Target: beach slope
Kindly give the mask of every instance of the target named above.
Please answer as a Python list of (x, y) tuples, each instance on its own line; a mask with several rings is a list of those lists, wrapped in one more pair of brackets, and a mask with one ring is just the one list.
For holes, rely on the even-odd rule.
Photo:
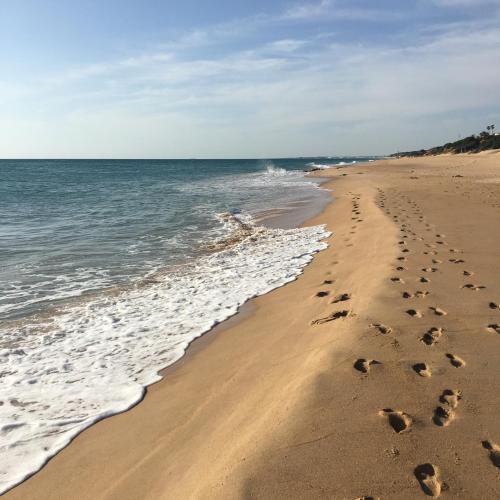
[(331, 233), (328, 249), (318, 254), (297, 280), (249, 303), (241, 314), (195, 342), (181, 362), (167, 370), (163, 380), (149, 388), (145, 400), (128, 412), (103, 421), (84, 432), (53, 459), (41, 471), (5, 495), (7, 499), (83, 499), (362, 498), (407, 499), (443, 496), (466, 499), (493, 498), (500, 496), (500, 396), (500, 152), (393, 160), (313, 173), (331, 178), (334, 202), (307, 224), (326, 224)]

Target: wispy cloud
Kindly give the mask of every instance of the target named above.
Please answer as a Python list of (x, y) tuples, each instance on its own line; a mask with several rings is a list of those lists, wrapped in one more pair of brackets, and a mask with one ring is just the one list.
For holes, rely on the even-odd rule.
[(496, 4), (500, 5), (500, 0), (433, 0), (434, 3), (440, 6), (447, 7), (458, 7), (456, 6), (465, 7), (470, 7), (481, 8), (486, 4)]
[[(455, 132), (455, 115), (479, 109), (500, 110), (500, 96), (497, 90), (500, 74), (498, 48), (500, 44), (500, 25), (492, 20), (465, 20), (415, 29), (411, 37), (400, 38), (396, 45), (385, 39), (363, 43), (334, 36), (328, 31), (303, 32), (298, 36), (283, 36), (283, 30), (267, 30), (265, 39), (247, 36), (264, 25), (281, 27), (284, 19), (307, 19), (339, 7), (330, 1), (298, 5), (274, 17), (262, 15), (192, 31), (141, 53), (114, 60), (79, 66), (24, 82), (21, 96), (5, 85), (0, 90), (9, 94), (9, 102), (19, 102), (16, 115), (0, 118), (0, 136), (21, 148), (23, 134), (18, 135), (16, 127), (27, 130), (50, 148), (62, 148), (66, 135), (86, 134), (87, 142), (79, 138), (75, 154), (82, 156), (85, 144), (92, 139), (97, 157), (116, 147), (126, 155), (150, 156), (231, 156), (365, 152), (386, 152), (396, 148), (405, 137), (413, 141), (417, 130), (422, 140), (436, 134), (437, 116)], [(23, 121), (23, 112), (27, 108), (29, 124)]]
[(297, 4), (291, 7), (283, 13), (283, 17), (290, 19), (309, 19), (318, 17), (325, 14), (333, 3), (332, 0), (321, 0), (320, 2), (314, 3), (307, 3)]

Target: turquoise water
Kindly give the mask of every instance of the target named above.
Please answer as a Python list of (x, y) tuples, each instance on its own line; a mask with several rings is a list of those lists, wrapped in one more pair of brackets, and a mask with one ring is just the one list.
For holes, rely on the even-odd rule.
[[(0, 161), (0, 312), (3, 319), (0, 325), (0, 494), (38, 470), (77, 434), (100, 419), (128, 409), (142, 399), (146, 386), (158, 380), (160, 370), (181, 358), (192, 341), (232, 315), (250, 298), (261, 295), (295, 279), (316, 253), (326, 247), (327, 230), (322, 226), (294, 228), (260, 224), (261, 217), (277, 209), (304, 208), (327, 194), (315, 181), (304, 177), (303, 168), (335, 161), (318, 159), (289, 159), (285, 160), (83, 161)], [(354, 159), (337, 159), (336, 163), (348, 163)]]

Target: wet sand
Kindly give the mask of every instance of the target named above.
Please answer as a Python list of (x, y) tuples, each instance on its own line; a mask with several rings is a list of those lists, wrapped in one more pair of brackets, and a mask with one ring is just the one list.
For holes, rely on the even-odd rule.
[(500, 152), (381, 161), (365, 165), (314, 173), (333, 178), (329, 184), (336, 200), (306, 224), (326, 223), (332, 233), (328, 249), (318, 254), (298, 280), (250, 302), (242, 316), (207, 335), (158, 383), (150, 387), (144, 401), (131, 410), (101, 422), (81, 434), (38, 473), (5, 495), (8, 499), (131, 499), (308, 498), (353, 499), (360, 498), (407, 499), (432, 497), (476, 499), (500, 497), (500, 308)]

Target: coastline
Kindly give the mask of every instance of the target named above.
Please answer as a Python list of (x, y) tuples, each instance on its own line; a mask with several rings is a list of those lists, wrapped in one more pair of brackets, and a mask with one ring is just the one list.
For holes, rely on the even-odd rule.
[[(441, 458), (439, 468), (456, 497), (471, 498), (470, 492), (491, 495), (495, 483), (463, 477), (453, 471), (453, 453), (461, 455), (460, 471), (477, 462), (482, 475), (490, 479), (495, 471), (479, 441), (474, 449), (457, 437), (476, 418), (484, 439), (500, 440), (500, 436), (489, 435), (499, 428), (493, 426), (498, 399), (489, 414), (483, 406), (492, 403), (485, 388), (480, 399), (466, 401), (480, 380), (494, 391), (495, 372), (487, 366), (477, 377), (470, 377), (481, 369), (481, 356), (496, 356), (491, 344), (494, 334), (487, 336), (481, 352), (474, 352), (470, 340), (451, 338), (472, 328), (469, 318), (484, 314), (484, 324), (499, 322), (495, 311), (470, 312), (465, 320), (452, 300), (451, 308), (462, 323), (448, 327), (452, 335), (445, 342), (457, 341), (467, 364), (460, 373), (418, 341), (418, 333), (436, 320), (427, 313), (435, 299), (426, 298), (424, 318), (411, 318), (404, 311), (409, 301), (400, 301), (405, 287), (415, 288), (415, 276), (391, 283), (392, 276), (421, 270), (419, 259), (411, 270), (394, 271), (399, 253), (399, 218), (408, 217), (416, 240), (408, 245), (433, 245), (420, 213), (467, 256), (467, 267), (474, 265), (473, 280), (487, 283), (487, 296), (498, 302), (498, 284), (493, 279), (499, 268), (492, 269), (495, 253), (485, 257), (484, 243), (490, 248), (495, 236), (483, 234), (498, 214), (498, 184), (489, 180), (495, 179), (495, 166), (481, 166), (484, 156), (378, 161), (314, 174), (333, 178), (335, 200), (306, 225), (326, 224), (333, 233), (328, 248), (317, 255), (296, 280), (248, 302), (243, 311), (196, 340), (183, 358), (167, 369), (169, 376), (148, 387), (148, 394), (141, 404), (124, 413), (102, 421), (80, 434), (38, 473), (5, 494), (5, 498), (304, 498), (304, 496), (353, 499), (357, 495), (383, 495), (384, 498), (419, 498), (423, 495), (411, 468)], [(419, 415), (431, 416), (440, 391), (421, 388), (441, 378), (441, 390), (457, 385), (471, 386), (464, 390), (462, 415), (446, 429), (435, 429)], [(456, 285), (457, 266), (443, 261), (428, 288), (444, 302), (457, 294), (475, 294)], [(376, 412), (393, 406), (411, 414), (415, 423), (409, 433), (395, 434)], [(436, 376), (423, 379), (411, 371), (412, 356), (430, 357), (437, 367)], [(458, 231), (441, 194), (459, 211), (454, 200), (460, 195), (474, 209), (464, 216)], [(361, 375), (351, 367), (358, 357), (378, 356), (382, 364)], [(310, 322), (329, 316), (332, 311), (352, 311), (352, 316), (314, 325)], [(477, 193), (466, 195), (468, 188), (458, 176), (484, 175), (474, 183)], [(387, 335), (368, 325), (390, 322), (393, 331)], [(398, 214), (409, 193), (418, 200), (419, 210), (411, 204)], [(372, 467), (372, 477), (358, 477), (358, 467)], [(331, 305), (331, 298), (350, 293), (351, 300)], [(445, 439), (452, 439), (454, 448), (437, 454)], [(425, 181), (432, 198), (417, 185)], [(464, 224), (476, 234), (462, 234)], [(395, 212), (387, 215), (382, 209), (389, 206)], [(471, 172), (471, 167), (489, 172)]]

